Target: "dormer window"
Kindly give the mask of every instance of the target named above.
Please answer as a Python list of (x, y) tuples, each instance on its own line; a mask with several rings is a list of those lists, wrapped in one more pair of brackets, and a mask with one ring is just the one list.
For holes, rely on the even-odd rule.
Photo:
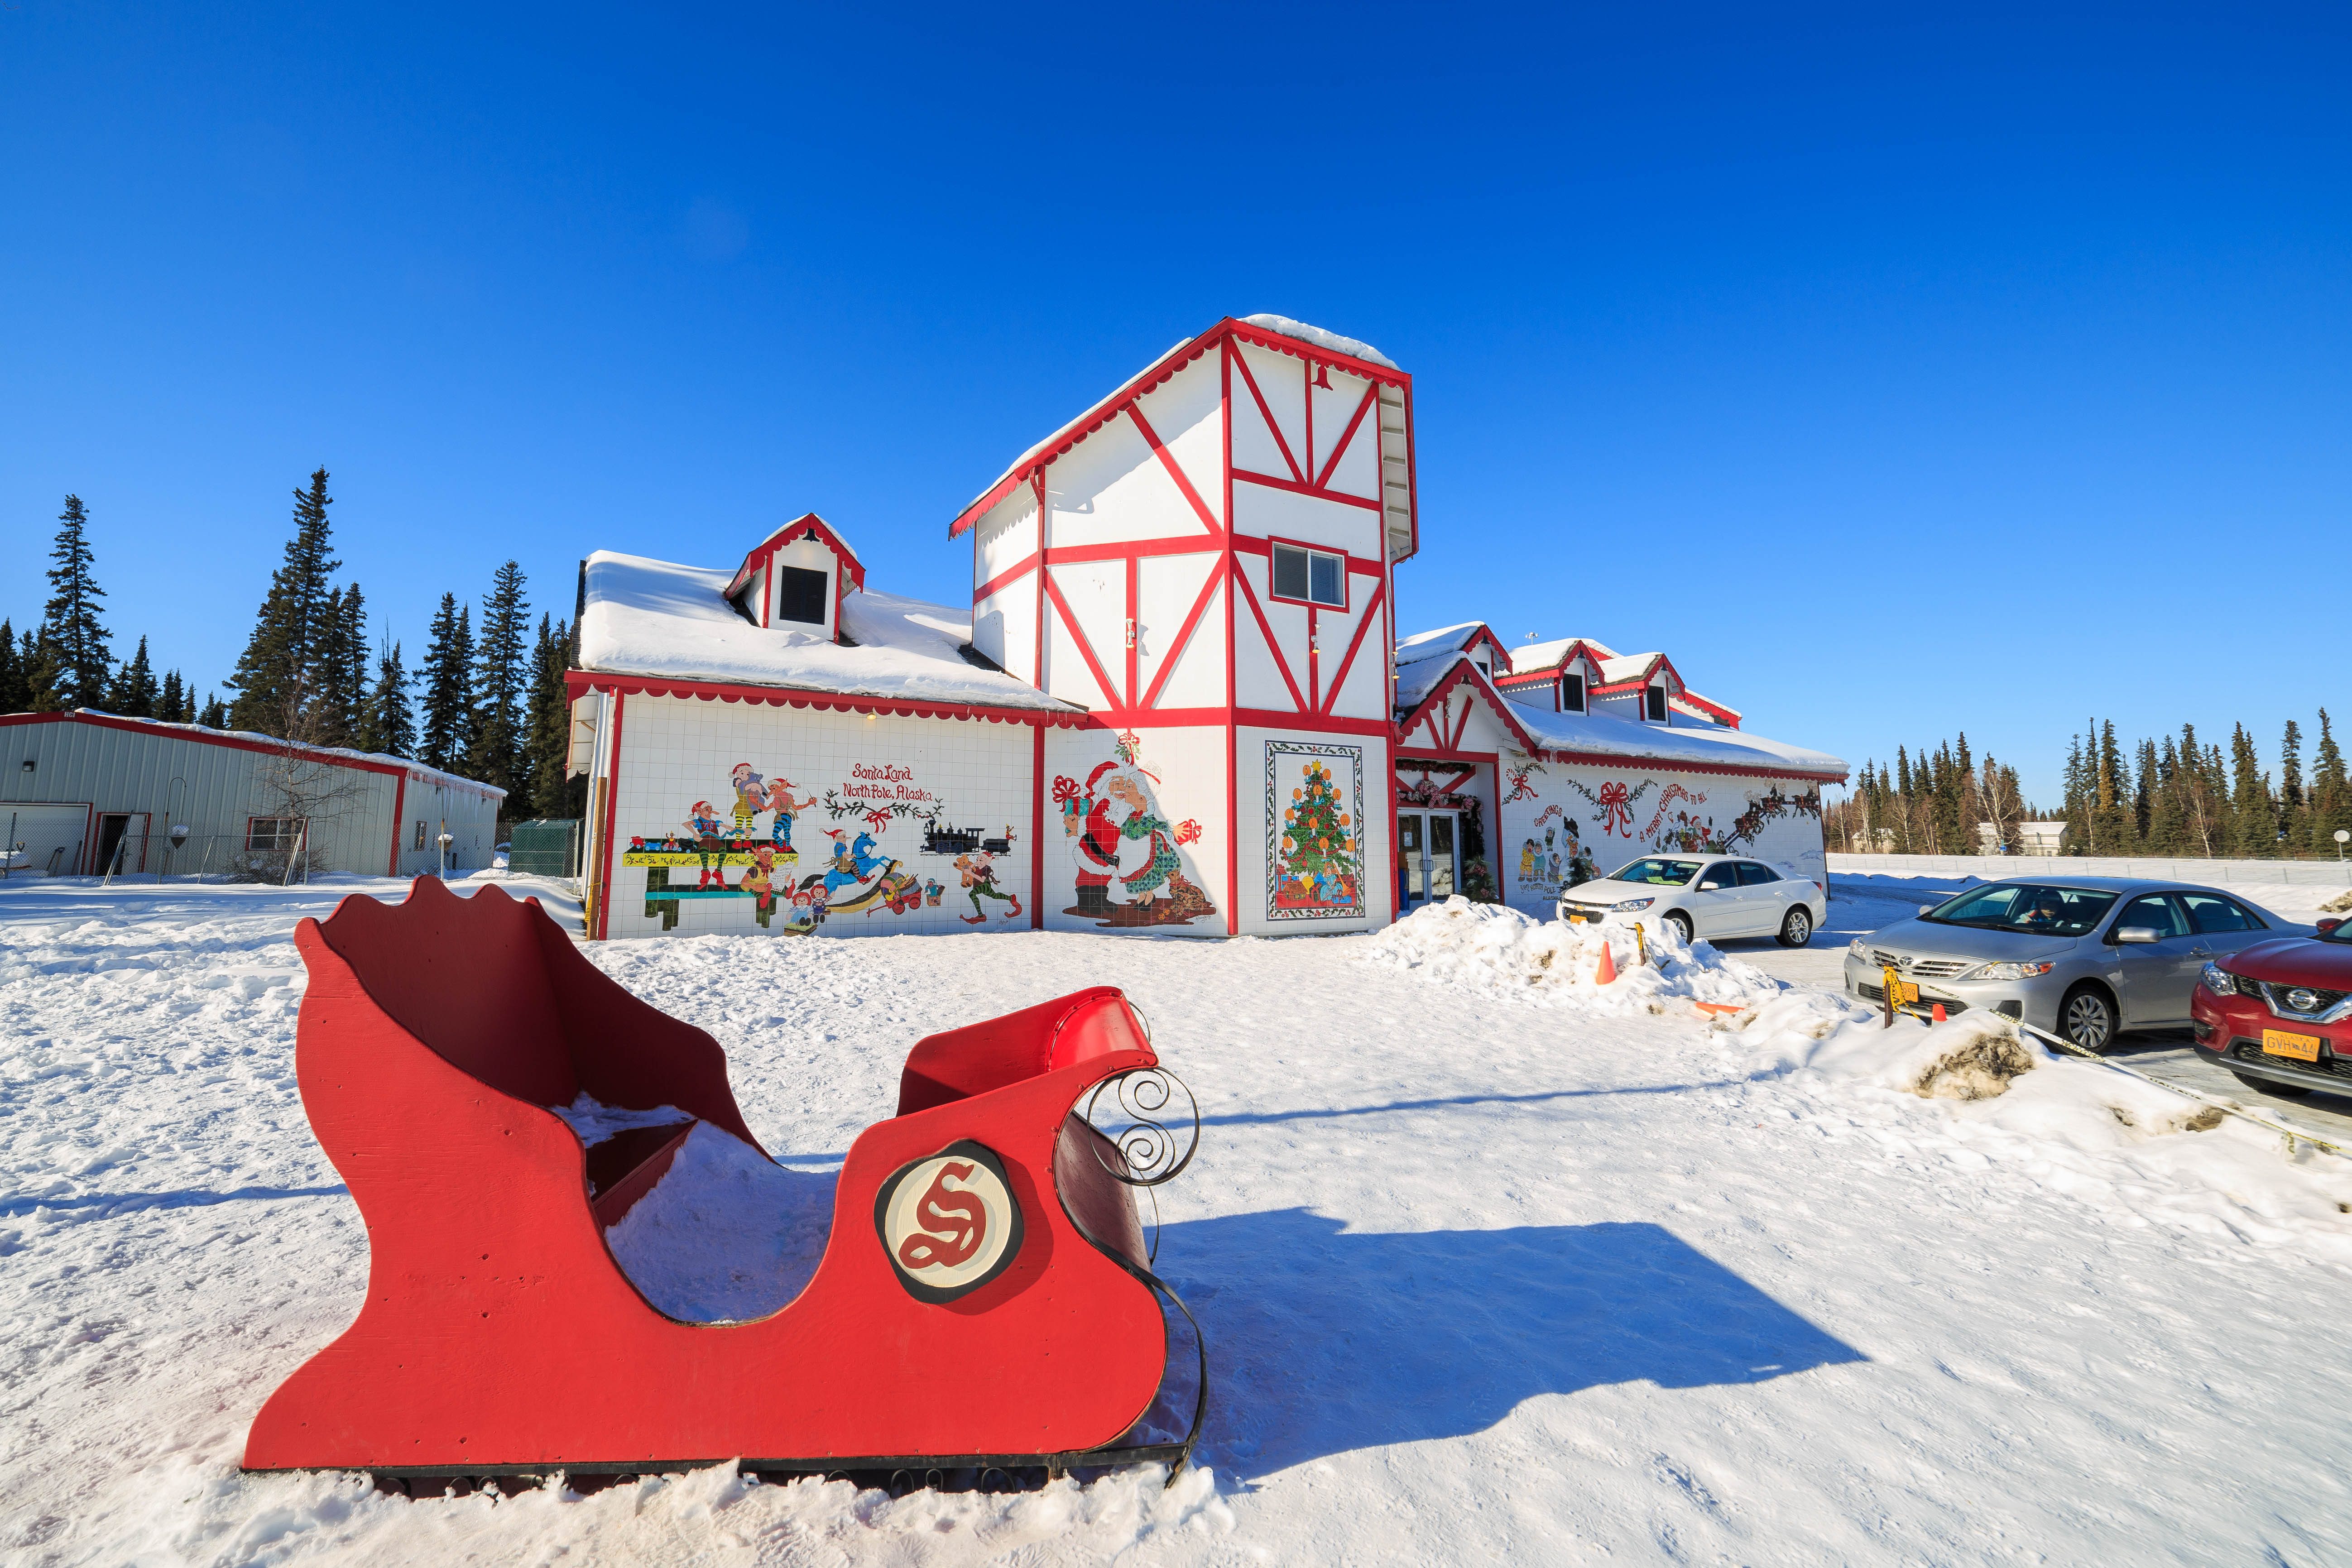
[(1649, 721), (1658, 723), (1668, 723), (1667, 695), (1666, 688), (1663, 684), (1651, 686), (1645, 689), (1646, 717)]
[(776, 568), (776, 619), (822, 626), (827, 622), (827, 592), (830, 574), (822, 571), (781, 565)]
[(1581, 673), (1568, 673), (1561, 677), (1559, 685), (1559, 711), (1581, 714), (1586, 711), (1585, 680)]

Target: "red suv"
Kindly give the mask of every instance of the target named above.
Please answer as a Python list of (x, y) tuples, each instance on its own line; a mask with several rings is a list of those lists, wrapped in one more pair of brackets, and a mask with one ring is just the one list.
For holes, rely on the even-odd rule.
[(2287, 937), (2251, 945), (2227, 956), (2226, 963), (2206, 963), (2190, 999), (2195, 1041), (2248, 1086), (2269, 1093), (2294, 1098), (2318, 1089), (2352, 1095), (2352, 933), (2339, 919), (2319, 921), (2316, 938)]

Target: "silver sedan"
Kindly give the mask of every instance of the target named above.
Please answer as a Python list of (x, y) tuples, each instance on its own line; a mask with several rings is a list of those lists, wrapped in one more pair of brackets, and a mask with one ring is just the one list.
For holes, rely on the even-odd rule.
[(1970, 1007), (1991, 1009), (2063, 1037), (2086, 1049), (2102, 1050), (2124, 1029), (2187, 1026), (2193, 984), (2206, 962), (2258, 942), (2304, 930), (2220, 889), (2153, 880), (2090, 877), (2008, 879), (1972, 889), (1851, 943), (1843, 966), (1847, 992), (1874, 1005), (1885, 1002), (1887, 971), (1893, 970), (1899, 1000), (1926, 1006), (1940, 1002), (1949, 1013)]

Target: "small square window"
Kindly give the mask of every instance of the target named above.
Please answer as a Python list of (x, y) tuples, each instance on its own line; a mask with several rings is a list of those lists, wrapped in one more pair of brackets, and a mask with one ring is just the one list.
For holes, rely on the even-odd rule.
[(1346, 559), (1343, 554), (1276, 542), (1271, 545), (1272, 567), (1272, 591), (1276, 597), (1337, 608), (1346, 607)]
[(296, 847), (303, 820), (298, 817), (257, 817), (249, 819), (246, 845), (247, 852), (267, 854), (289, 853)]

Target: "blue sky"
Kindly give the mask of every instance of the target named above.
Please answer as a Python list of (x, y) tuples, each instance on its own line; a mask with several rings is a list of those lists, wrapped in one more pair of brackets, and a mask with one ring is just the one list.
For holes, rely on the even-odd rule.
[(1746, 710), (1754, 730), (1860, 759), (1964, 730), (2051, 799), (2067, 735), (2094, 711), (2132, 733), (2247, 721), (2272, 757), (2282, 720), (2351, 704), (2334, 646), (2352, 547), (2352, 21), (2343, 10), (1970, 8), (1966, 24), (1853, 11), (1212, 7), (690, 12), (597, 7), (136, 7), (22, 0), (0, 18), (0, 614), (32, 619), (62, 494), (85, 498), (115, 630), (210, 687), (230, 669), (289, 528), (289, 490), (320, 463), (331, 468), (342, 560), (413, 662), (441, 591), (478, 597), (500, 560), (520, 560), (539, 606), (569, 612), (577, 558), (602, 546), (717, 565), (803, 509), (836, 521), (891, 590), (968, 603), (969, 559), (944, 525), (1013, 456), (1169, 344), (1224, 315), (1273, 310), (1372, 342), (1415, 374), (1423, 548), (1398, 582), (1406, 629), (1480, 616), (1513, 643), (1532, 632), (1668, 650), (1696, 688)]

